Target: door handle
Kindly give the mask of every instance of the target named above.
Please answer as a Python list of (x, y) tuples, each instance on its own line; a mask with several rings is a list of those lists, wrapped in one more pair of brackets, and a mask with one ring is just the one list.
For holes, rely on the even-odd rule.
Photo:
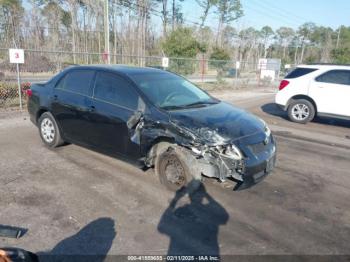
[(93, 105), (89, 107), (88, 111), (90, 112), (94, 112), (95, 110), (95, 105), (94, 107)]
[(53, 100), (57, 101), (58, 100), (58, 96), (56, 95), (54, 95), (53, 98)]

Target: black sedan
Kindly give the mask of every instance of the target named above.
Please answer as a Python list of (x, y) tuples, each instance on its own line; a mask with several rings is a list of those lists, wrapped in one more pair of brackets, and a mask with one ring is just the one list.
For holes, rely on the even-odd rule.
[(57, 147), (66, 143), (74, 143), (113, 156), (125, 159), (142, 167), (154, 167), (161, 182), (172, 190), (177, 190), (194, 181), (200, 181), (203, 175), (223, 181), (230, 179), (237, 181), (236, 189), (246, 188), (260, 181), (271, 172), (275, 164), (276, 148), (274, 139), (264, 121), (245, 111), (214, 98), (182, 77), (168, 72), (156, 69), (121, 66), (77, 66), (66, 69), (44, 84), (34, 84), (28, 92), (28, 109), (32, 122), (38, 126), (40, 135), (44, 143), (50, 147)]

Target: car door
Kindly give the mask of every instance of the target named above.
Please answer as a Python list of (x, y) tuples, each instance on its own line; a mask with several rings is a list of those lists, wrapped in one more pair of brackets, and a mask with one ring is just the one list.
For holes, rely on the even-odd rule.
[(64, 137), (70, 141), (85, 144), (89, 143), (89, 132), (91, 125), (89, 121), (89, 114), (91, 110), (92, 94), (92, 85), (95, 74), (95, 70), (76, 69), (68, 72), (63, 78), (59, 80), (54, 89), (53, 94), (51, 108), (52, 106), (52, 112), (56, 119), (59, 125)]
[(113, 72), (99, 71), (96, 76), (93, 92), (93, 100), (94, 110), (91, 114), (91, 120), (93, 121), (92, 134), (93, 134), (92, 141), (95, 146), (107, 151), (127, 156), (127, 157), (136, 159), (139, 157), (140, 151), (139, 145), (131, 141), (130, 132), (127, 126), (127, 122), (135, 113), (138, 107), (138, 102), (140, 98), (132, 83), (125, 78)]
[(350, 91), (350, 70), (330, 70), (312, 80), (310, 84), (309, 95), (315, 102), (319, 113), (333, 114), (335, 115), (350, 116), (350, 107), (349, 103)]

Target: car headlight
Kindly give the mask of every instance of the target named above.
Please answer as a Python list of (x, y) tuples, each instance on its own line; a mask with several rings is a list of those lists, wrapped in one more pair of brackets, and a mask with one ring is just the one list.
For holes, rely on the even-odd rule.
[(266, 125), (265, 124), (265, 129), (264, 130), (267, 137), (270, 137), (271, 136), (271, 132), (270, 128)]
[(271, 131), (269, 127), (268, 127), (266, 123), (263, 119), (259, 118), (259, 120), (263, 123), (264, 127), (264, 131), (266, 135), (266, 136), (268, 139), (271, 135)]

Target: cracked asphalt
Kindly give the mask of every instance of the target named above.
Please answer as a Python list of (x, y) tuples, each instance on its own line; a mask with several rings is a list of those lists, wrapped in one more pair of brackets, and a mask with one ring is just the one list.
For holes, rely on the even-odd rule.
[[(331, 119), (319, 119), (307, 125), (297, 125), (285, 119), (286, 115), (273, 105), (274, 94), (267, 91), (252, 90), (248, 91), (215, 91), (213, 95), (242, 107), (263, 118), (275, 133), (278, 144), (278, 157), (276, 170), (260, 184), (248, 190), (233, 192), (231, 183), (219, 183), (210, 179), (204, 180), (204, 190), (191, 200), (186, 196), (176, 196), (163, 188), (152, 170), (142, 171), (122, 161), (73, 145), (64, 146), (54, 150), (47, 149), (40, 140), (37, 129), (30, 122), (26, 113), (0, 113), (0, 224), (25, 227), (29, 231), (20, 239), (0, 238), (0, 246), (13, 246), (47, 254), (75, 254), (162, 255), (178, 252), (195, 254), (216, 253), (221, 255), (238, 254), (296, 254), (300, 255), (323, 254), (350, 254), (350, 122)], [(176, 202), (174, 208), (169, 204)]]

